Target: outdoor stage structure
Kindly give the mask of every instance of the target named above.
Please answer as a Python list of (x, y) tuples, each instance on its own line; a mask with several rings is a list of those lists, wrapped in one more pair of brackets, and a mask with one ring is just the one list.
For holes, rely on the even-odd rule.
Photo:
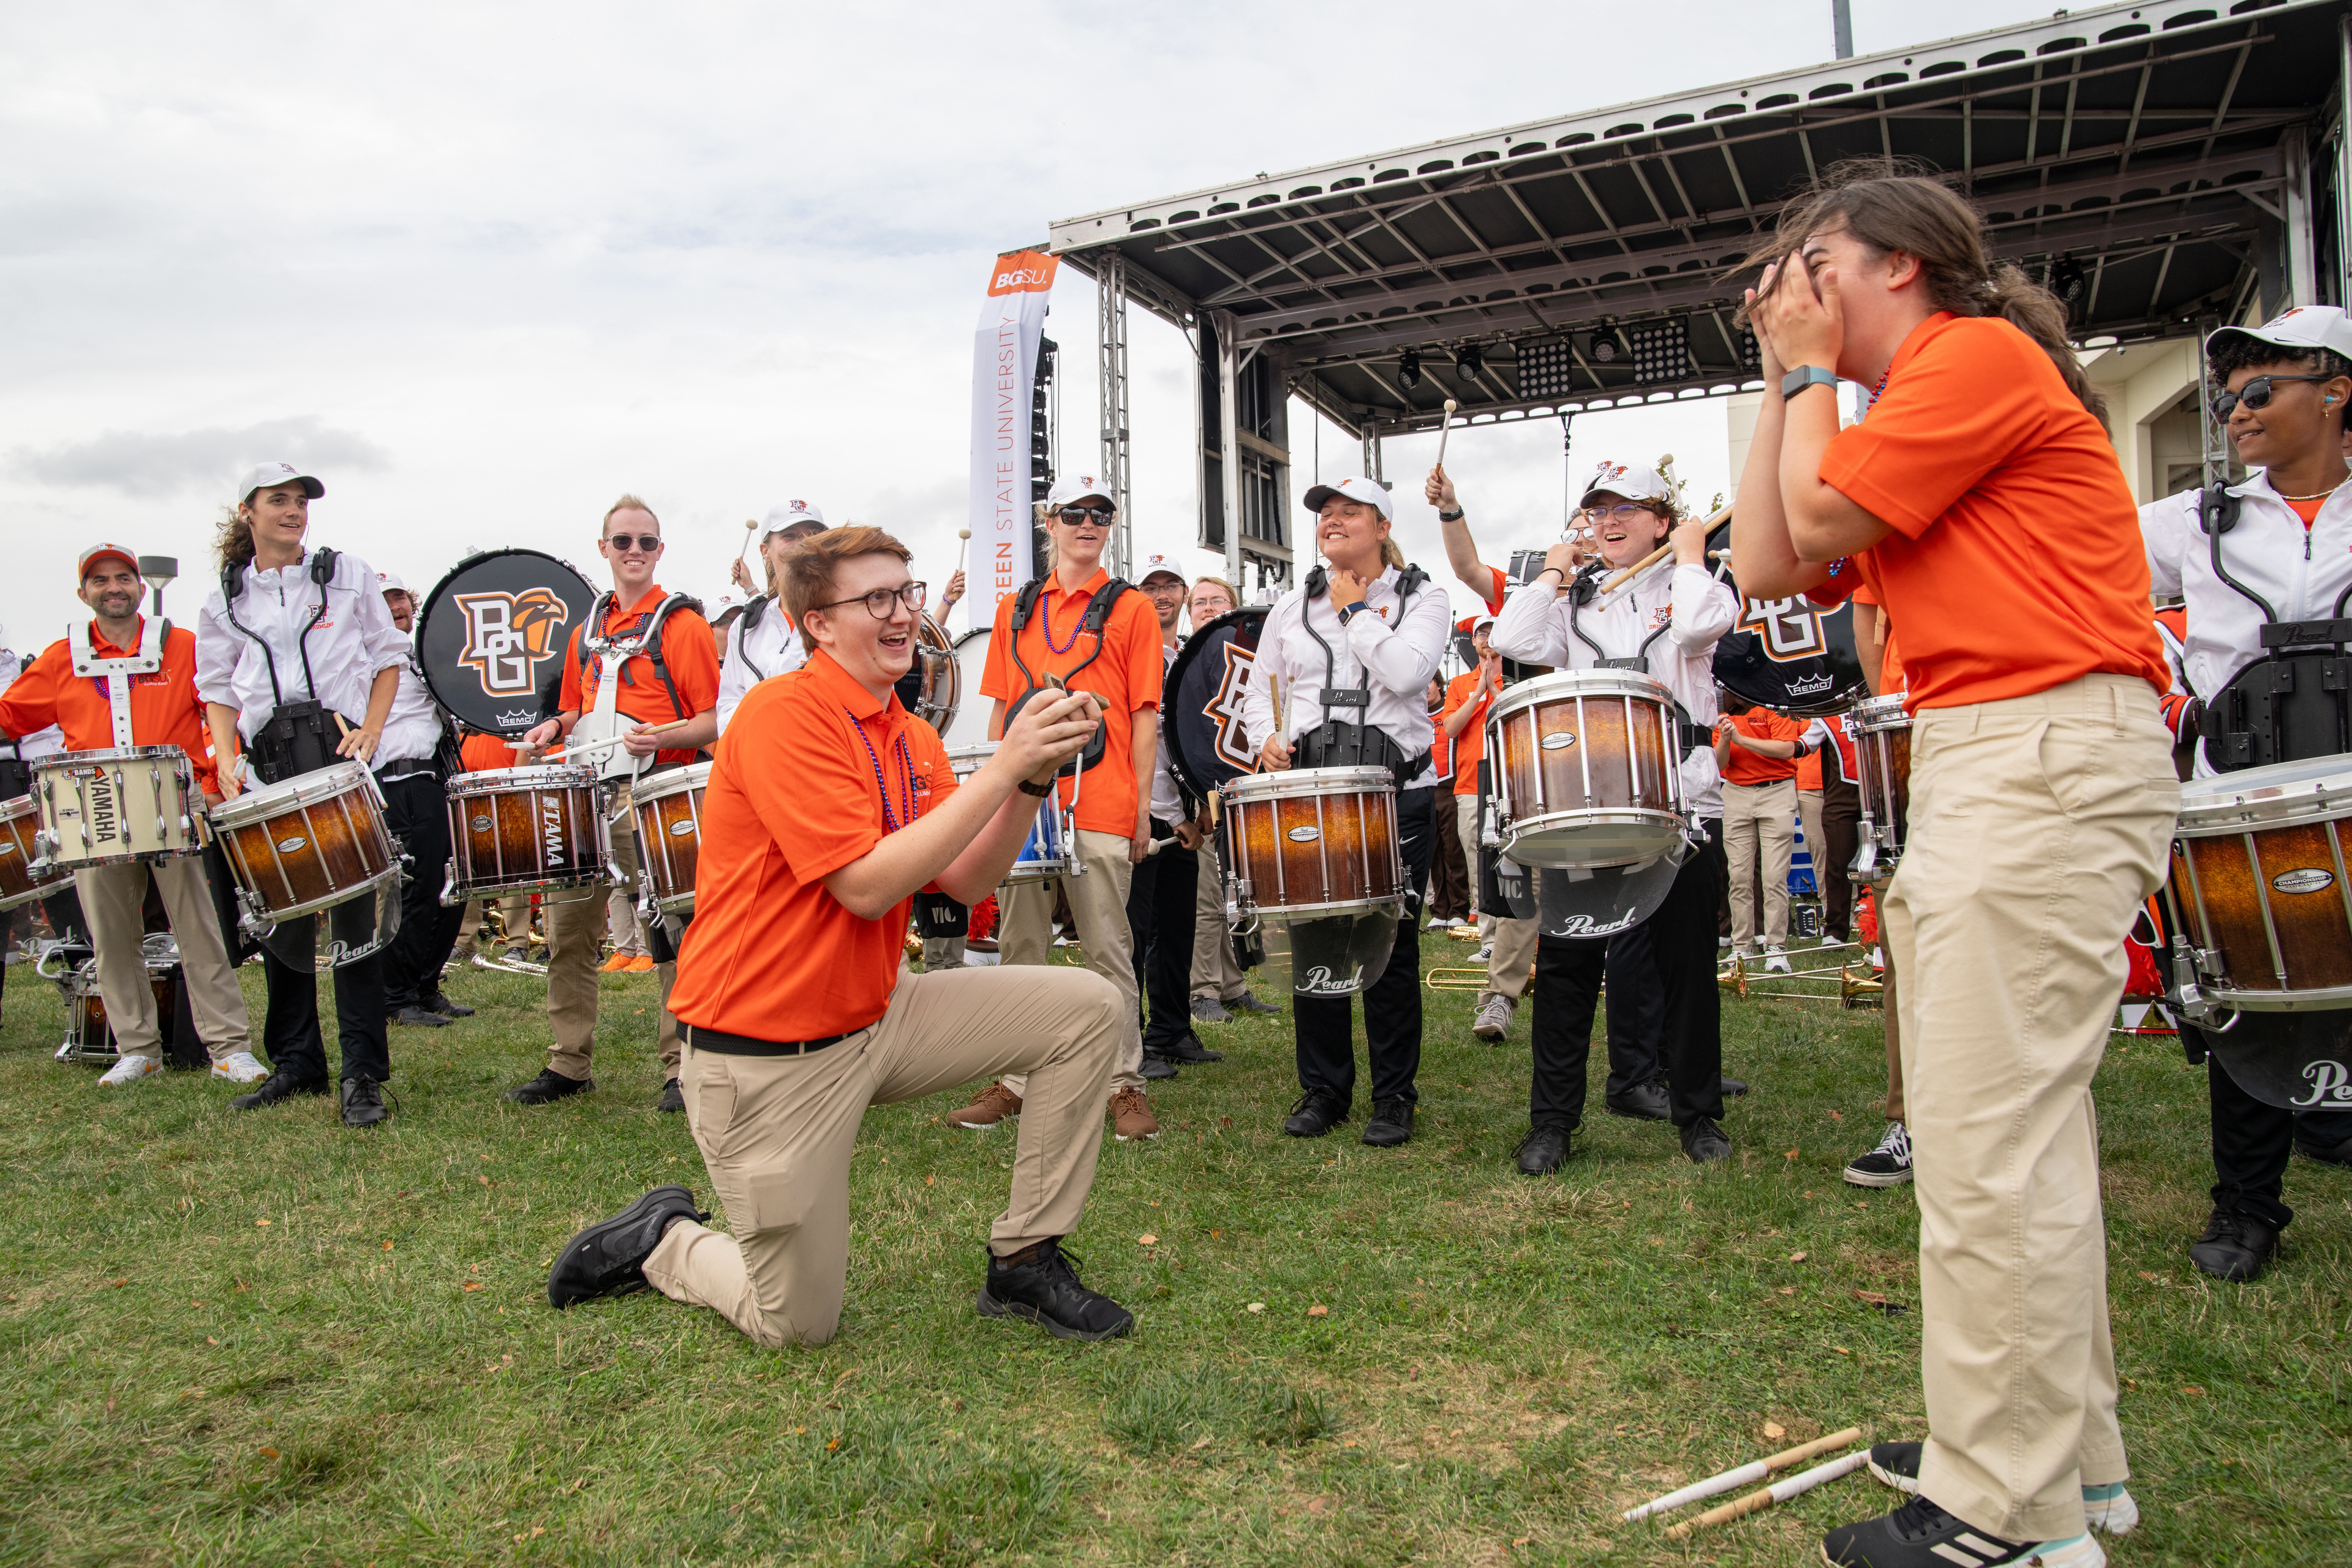
[(2344, 134), (2352, 80), (2352, 0), (2162, 0), (2057, 15), (2044, 21), (1120, 206), (1051, 224), (1048, 250), (1098, 283), (1101, 469), (1129, 527), (1128, 339), (1130, 303), (1185, 331), (1198, 363), (1199, 543), (1223, 552), (1235, 583), (1286, 584), (1295, 557), (1288, 397), (1297, 397), (1360, 441), (1364, 471), (1381, 479), (1383, 437), (1435, 428), (1449, 396), (1472, 426), (1559, 417), (1612, 405), (1758, 392), (1756, 345), (1733, 321), (1745, 255), (1795, 187), (1837, 159), (1895, 155), (1948, 174), (1987, 214), (1994, 252), (2028, 268), (2068, 300), (2079, 344), (2111, 401), (2117, 451), (2144, 501), (2221, 472), (2229, 460), (2201, 396), (2198, 342), (2210, 327), (2302, 302), (2343, 303), (2352, 240), (2352, 161)]

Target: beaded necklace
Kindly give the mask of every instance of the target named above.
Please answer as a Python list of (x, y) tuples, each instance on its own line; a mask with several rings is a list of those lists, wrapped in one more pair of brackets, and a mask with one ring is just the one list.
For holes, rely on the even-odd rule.
[(856, 715), (845, 706), (844, 710), (867, 752), (877, 782), (885, 817), (885, 834), (894, 833), (915, 823), (917, 813), (911, 758), (903, 729), (896, 739), (897, 756), (902, 771), (904, 816), (903, 822), (893, 809), (886, 776), (878, 756)]
[(1043, 624), (1045, 639), (1051, 654), (1060, 656), (1071, 651), (1083, 630), (1085, 615), (1083, 610), (1077, 622), (1074, 625), (1066, 643), (1055, 645), (1051, 626), (1050, 598), (1045, 598), (1043, 607)]

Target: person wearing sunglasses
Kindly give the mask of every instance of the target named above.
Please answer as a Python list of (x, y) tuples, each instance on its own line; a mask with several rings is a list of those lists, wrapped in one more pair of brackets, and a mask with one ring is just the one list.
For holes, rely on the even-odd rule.
[[(2196, 737), (2195, 775), (2208, 777), (2262, 760), (2232, 745), (2227, 724), (2233, 679), (2269, 653), (2261, 640), (2267, 624), (2329, 620), (2344, 614), (2352, 588), (2352, 474), (2345, 458), (2346, 409), (2352, 405), (2352, 321), (2335, 307), (2301, 307), (2258, 328), (2221, 328), (2206, 340), (2210, 404), (2233, 455), (2251, 470), (2242, 483), (2169, 497), (2140, 510), (2155, 593), (2182, 595), (2187, 612), (2176, 687), (2179, 733)], [(2246, 1282), (2263, 1272), (2294, 1212), (2284, 1200), (2284, 1178), (2294, 1149), (2323, 1163), (2352, 1164), (2352, 1113), (2286, 1110), (2258, 1100), (2239, 1084), (2207, 1033), (2185, 1018), (2179, 1023), (2185, 1046), (2206, 1061), (2215, 1180), (2209, 1224), (2187, 1249), (2193, 1266), (2218, 1279)], [(2310, 1021), (2301, 1015), (2241, 1012), (2226, 1037), (2231, 1054), (2291, 1049)], [(2288, 724), (2284, 762), (2335, 752), (2334, 725), (2311, 737)]]
[[(1056, 889), (1067, 900), (1087, 966), (1120, 989), (1130, 1025), (1110, 1085), (1108, 1110), (1120, 1142), (1158, 1137), (1159, 1126), (1144, 1088), (1145, 1077), (1173, 1077), (1176, 1068), (1163, 1058), (1143, 1059), (1133, 933), (1126, 912), (1135, 868), (1151, 846), (1150, 783), (1159, 763), (1157, 721), (1163, 669), (1160, 625), (1149, 599), (1099, 564), (1117, 519), (1116, 508), (1092, 476), (1065, 475), (1038, 509), (1049, 544), (1045, 574), (999, 602), (979, 691), (993, 701), (990, 734), (999, 738), (1015, 709), (1054, 686), (1095, 693), (1104, 710), (1100, 751), (1058, 785), (1060, 802), (1073, 813), (1073, 830), (1062, 849), (1073, 863), (1067, 874), (1009, 883), (1000, 893), (1000, 953), (1006, 966), (1049, 963)], [(992, 1085), (950, 1118), (958, 1126), (990, 1128), (1021, 1113), (1025, 1079), (1016, 1072)]]
[[(713, 637), (697, 602), (666, 593), (654, 579), (664, 548), (658, 520), (646, 502), (626, 494), (607, 510), (596, 546), (610, 568), (613, 587), (572, 630), (564, 655), (558, 713), (523, 735), (526, 761), (572, 733), (587, 714), (614, 728), (634, 767), (656, 772), (690, 763), (717, 739), (719, 672)], [(541, 899), (549, 941), (548, 1009), (551, 1038), (548, 1065), (538, 1076), (508, 1092), (508, 1099), (527, 1106), (542, 1105), (593, 1089), (591, 1066), (598, 1008), (597, 968), (605, 921), (605, 888), (600, 884), (555, 891)], [(682, 1112), (677, 1024), (667, 1003), (676, 977), (675, 944), (684, 928), (673, 919), (648, 925), (662, 1000), (656, 1032), (664, 1080), (656, 1109)], [(625, 780), (607, 810), (614, 865), (625, 883), (635, 886), (641, 871), (631, 812), (611, 815), (625, 799)], [(651, 725), (685, 722), (656, 738), (644, 733)]]

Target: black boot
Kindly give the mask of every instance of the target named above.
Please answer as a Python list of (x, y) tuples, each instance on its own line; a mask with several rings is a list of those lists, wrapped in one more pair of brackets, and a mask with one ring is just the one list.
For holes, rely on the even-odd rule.
[(667, 1079), (656, 1106), (656, 1111), (683, 1113), (686, 1108), (680, 1080), (675, 1078)]
[(1671, 1100), (1664, 1079), (1653, 1078), (1631, 1086), (1619, 1095), (1607, 1097), (1604, 1108), (1612, 1114), (1632, 1119), (1666, 1121), (1671, 1120)]
[(382, 1086), (373, 1079), (361, 1077), (342, 1080), (341, 1085), (341, 1120), (347, 1128), (362, 1128), (374, 1125), (385, 1120), (389, 1113), (383, 1100)]
[(1331, 1098), (1310, 1091), (1300, 1096), (1285, 1121), (1284, 1130), (1288, 1135), (1306, 1138), (1319, 1137), (1348, 1120), (1348, 1108)]
[(1532, 1129), (1517, 1149), (1517, 1170), (1528, 1175), (1542, 1175), (1557, 1171), (1564, 1164), (1570, 1152), (1571, 1128), (1556, 1123), (1548, 1123)]
[(1061, 1250), (1057, 1237), (1037, 1244), (1021, 1262), (1011, 1264), (992, 1256), (975, 1305), (983, 1317), (1019, 1317), (1033, 1321), (1056, 1338), (1093, 1342), (1126, 1334), (1133, 1328), (1134, 1316), (1109, 1298), (1082, 1286), (1070, 1258)]
[(320, 1095), (326, 1092), (325, 1083), (295, 1078), (283, 1068), (276, 1070), (251, 1092), (233, 1098), (229, 1102), (231, 1109), (245, 1110), (261, 1108), (300, 1095)]
[(2227, 1282), (2252, 1281), (2263, 1270), (2275, 1249), (2279, 1230), (2258, 1217), (2234, 1209), (2215, 1207), (2201, 1236), (2190, 1243), (2188, 1250), (2190, 1260), (2200, 1271)]
[(707, 1220), (708, 1214), (697, 1210), (688, 1188), (672, 1185), (654, 1189), (616, 1215), (583, 1229), (566, 1244), (550, 1272), (547, 1289), (551, 1305), (560, 1310), (597, 1297), (632, 1293), (648, 1288), (642, 1268), (671, 1225), (682, 1219)]
[(1733, 1152), (1731, 1142), (1717, 1123), (1710, 1118), (1702, 1117), (1691, 1124), (1678, 1129), (1681, 1146), (1685, 1153), (1696, 1163), (1704, 1164), (1728, 1160)]

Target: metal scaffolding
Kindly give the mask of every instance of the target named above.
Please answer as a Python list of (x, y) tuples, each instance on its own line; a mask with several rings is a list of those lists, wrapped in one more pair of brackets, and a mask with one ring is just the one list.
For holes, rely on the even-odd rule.
[(1112, 576), (1129, 578), (1133, 565), (1130, 472), (1130, 420), (1129, 389), (1128, 298), (1125, 258), (1110, 256), (1095, 271), (1098, 299), (1098, 378), (1101, 420), (1101, 480), (1118, 512), (1106, 565)]

